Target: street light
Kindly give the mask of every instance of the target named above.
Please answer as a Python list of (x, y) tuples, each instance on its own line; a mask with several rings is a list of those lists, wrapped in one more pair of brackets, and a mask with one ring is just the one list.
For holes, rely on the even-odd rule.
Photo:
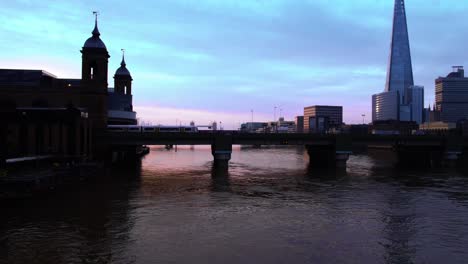
[(273, 121), (276, 121), (276, 112), (277, 106), (274, 106), (274, 117)]
[(363, 114), (361, 115), (363, 119), (363, 124), (365, 124), (365, 116), (367, 115)]

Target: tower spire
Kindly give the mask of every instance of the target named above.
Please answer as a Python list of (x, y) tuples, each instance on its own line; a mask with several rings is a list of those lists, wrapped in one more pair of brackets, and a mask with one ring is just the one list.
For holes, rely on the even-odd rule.
[(99, 37), (100, 35), (100, 33), (98, 29), (98, 18), (99, 12), (97, 11), (93, 11), (93, 15), (95, 16), (95, 26), (93, 32), (92, 30), (93, 37)]
[(126, 66), (125, 59), (124, 54), (125, 56), (125, 49), (121, 49), (122, 53), (122, 57), (121, 66), (124, 67)]

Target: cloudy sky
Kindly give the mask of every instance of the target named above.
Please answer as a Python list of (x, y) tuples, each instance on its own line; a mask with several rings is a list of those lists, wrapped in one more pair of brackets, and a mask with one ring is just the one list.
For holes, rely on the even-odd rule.
[[(93, 10), (100, 10), (99, 30), (111, 56), (109, 63), (109, 85), (113, 86), (113, 75), (121, 60), (120, 48), (125, 48), (127, 65), (134, 79), (134, 105), (141, 119), (155, 123), (174, 124), (177, 118), (185, 124), (194, 119), (199, 125), (213, 120), (222, 121), (226, 128), (234, 128), (241, 122), (250, 121), (253, 108), (255, 121), (273, 119), (275, 105), (287, 120), (302, 114), (304, 106), (319, 104), (343, 105), (345, 123), (360, 123), (364, 113), (369, 122), (371, 114), (371, 95), (384, 89), (391, 33), (393, 0), (207, 0), (63, 1), (10, 0), (2, 2), (0, 13), (0, 68), (44, 69), (62, 78), (81, 78), (81, 48), (93, 29)], [(468, 1), (450, 0), (406, 0), (415, 83), (425, 86), (426, 105), (434, 101), (434, 78), (449, 73), (452, 65), (468, 65), (467, 26)]]

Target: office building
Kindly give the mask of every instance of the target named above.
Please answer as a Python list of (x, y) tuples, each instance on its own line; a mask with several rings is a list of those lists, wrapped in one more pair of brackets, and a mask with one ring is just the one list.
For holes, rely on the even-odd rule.
[(424, 121), (424, 87), (422, 86), (412, 86), (405, 90), (407, 91), (406, 92), (405, 99), (409, 108), (410, 115), (408, 119), (402, 120), (405, 121), (413, 121), (421, 125)]
[(440, 112), (440, 120), (437, 121), (456, 123), (461, 120), (468, 118), (468, 79), (464, 75), (464, 70), (462, 66), (454, 66), (453, 71), (445, 77), (440, 77), (435, 80), (435, 89), (436, 111)]
[(343, 121), (343, 106), (325, 106), (321, 105), (319, 106), (312, 106), (304, 108), (304, 132), (315, 133), (323, 133), (327, 131), (332, 128), (338, 129), (342, 127)]
[(372, 121), (385, 120), (399, 120), (399, 116), (400, 112), (399, 107), (399, 95), (398, 91), (392, 91), (388, 92), (384, 92), (379, 94), (372, 95)]
[(304, 131), (304, 116), (296, 116), (295, 119), (296, 133), (303, 133)]
[(276, 121), (268, 122), (267, 125), (266, 132), (275, 133), (293, 133), (297, 130), (296, 129), (295, 121), (287, 121), (282, 117), (281, 117)]
[(403, 97), (407, 88), (414, 85), (413, 79), (412, 64), (410, 51), (409, 36), (408, 32), (404, 0), (395, 0), (392, 35), (387, 73), (385, 92), (394, 91), (399, 91), (400, 102), (403, 102)]
[(249, 122), (241, 124), (241, 126), (240, 130), (243, 132), (247, 132), (251, 133), (258, 132), (265, 132), (265, 130), (268, 126), (268, 123), (266, 122)]

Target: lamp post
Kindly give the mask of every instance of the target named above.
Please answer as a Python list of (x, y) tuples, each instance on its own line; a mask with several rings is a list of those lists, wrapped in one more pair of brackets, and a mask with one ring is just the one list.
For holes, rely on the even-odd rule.
[(363, 119), (363, 126), (365, 123), (365, 116), (367, 115), (363, 114), (361, 115)]
[(277, 106), (274, 106), (274, 117), (273, 121), (276, 121), (276, 112)]

